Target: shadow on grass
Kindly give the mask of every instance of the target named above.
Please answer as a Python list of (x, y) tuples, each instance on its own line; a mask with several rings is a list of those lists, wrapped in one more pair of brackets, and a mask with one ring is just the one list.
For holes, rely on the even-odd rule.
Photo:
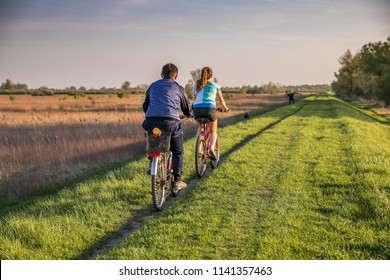
[[(328, 202), (334, 202), (338, 207), (336, 208), (326, 207), (318, 209), (320, 213), (328, 216), (333, 214), (337, 215), (341, 215), (346, 218), (355, 222), (364, 221), (379, 221), (383, 218), (382, 207), (379, 206), (381, 202), (373, 198), (372, 193), (372, 188), (373, 187), (355, 184), (322, 184), (320, 188), (324, 197), (328, 198)], [(342, 207), (336, 203), (343, 203)]]

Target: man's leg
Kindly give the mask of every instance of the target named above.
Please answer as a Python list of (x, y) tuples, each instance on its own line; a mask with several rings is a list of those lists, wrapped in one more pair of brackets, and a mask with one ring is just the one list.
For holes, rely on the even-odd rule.
[(181, 181), (181, 179), (183, 172), (184, 155), (183, 138), (183, 133), (180, 122), (177, 125), (176, 123), (171, 136), (171, 148), (170, 148), (172, 152), (172, 168), (175, 179), (175, 181)]

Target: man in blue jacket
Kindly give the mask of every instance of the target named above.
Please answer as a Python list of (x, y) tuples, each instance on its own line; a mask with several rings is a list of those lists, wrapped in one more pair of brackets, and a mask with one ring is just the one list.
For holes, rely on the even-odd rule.
[(143, 105), (143, 109), (146, 114), (146, 118), (142, 126), (146, 130), (150, 130), (156, 127), (160, 128), (161, 130), (171, 132), (170, 150), (172, 151), (172, 168), (175, 181), (174, 189), (179, 190), (184, 188), (188, 185), (182, 181), (184, 154), (183, 141), (183, 132), (178, 111), (180, 108), (185, 116), (190, 117), (191, 113), (190, 103), (183, 87), (179, 85), (176, 81), (178, 74), (178, 69), (174, 64), (168, 63), (162, 67), (161, 79), (151, 84), (146, 92), (146, 97)]

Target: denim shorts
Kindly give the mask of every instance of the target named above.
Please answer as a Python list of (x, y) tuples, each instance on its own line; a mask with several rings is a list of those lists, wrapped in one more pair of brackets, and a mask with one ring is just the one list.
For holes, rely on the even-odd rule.
[(216, 109), (214, 108), (193, 108), (193, 112), (195, 119), (202, 118), (206, 118), (213, 122), (217, 120), (216, 115)]

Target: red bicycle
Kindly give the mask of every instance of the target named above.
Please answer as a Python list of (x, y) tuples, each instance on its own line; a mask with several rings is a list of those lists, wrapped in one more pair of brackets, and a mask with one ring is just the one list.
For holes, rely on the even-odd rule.
[[(211, 143), (208, 141), (210, 133), (208, 127), (209, 118), (199, 118), (195, 120), (200, 124), (199, 134), (196, 141), (195, 150), (195, 167), (198, 178), (202, 178), (205, 175), (207, 167), (207, 163), (210, 162), (211, 168), (213, 169), (217, 167), (219, 163), (220, 157), (219, 137), (216, 134), (216, 142), (214, 151), (215, 153), (215, 159), (211, 159), (210, 154)], [(216, 111), (223, 112), (223, 108), (218, 108)]]

